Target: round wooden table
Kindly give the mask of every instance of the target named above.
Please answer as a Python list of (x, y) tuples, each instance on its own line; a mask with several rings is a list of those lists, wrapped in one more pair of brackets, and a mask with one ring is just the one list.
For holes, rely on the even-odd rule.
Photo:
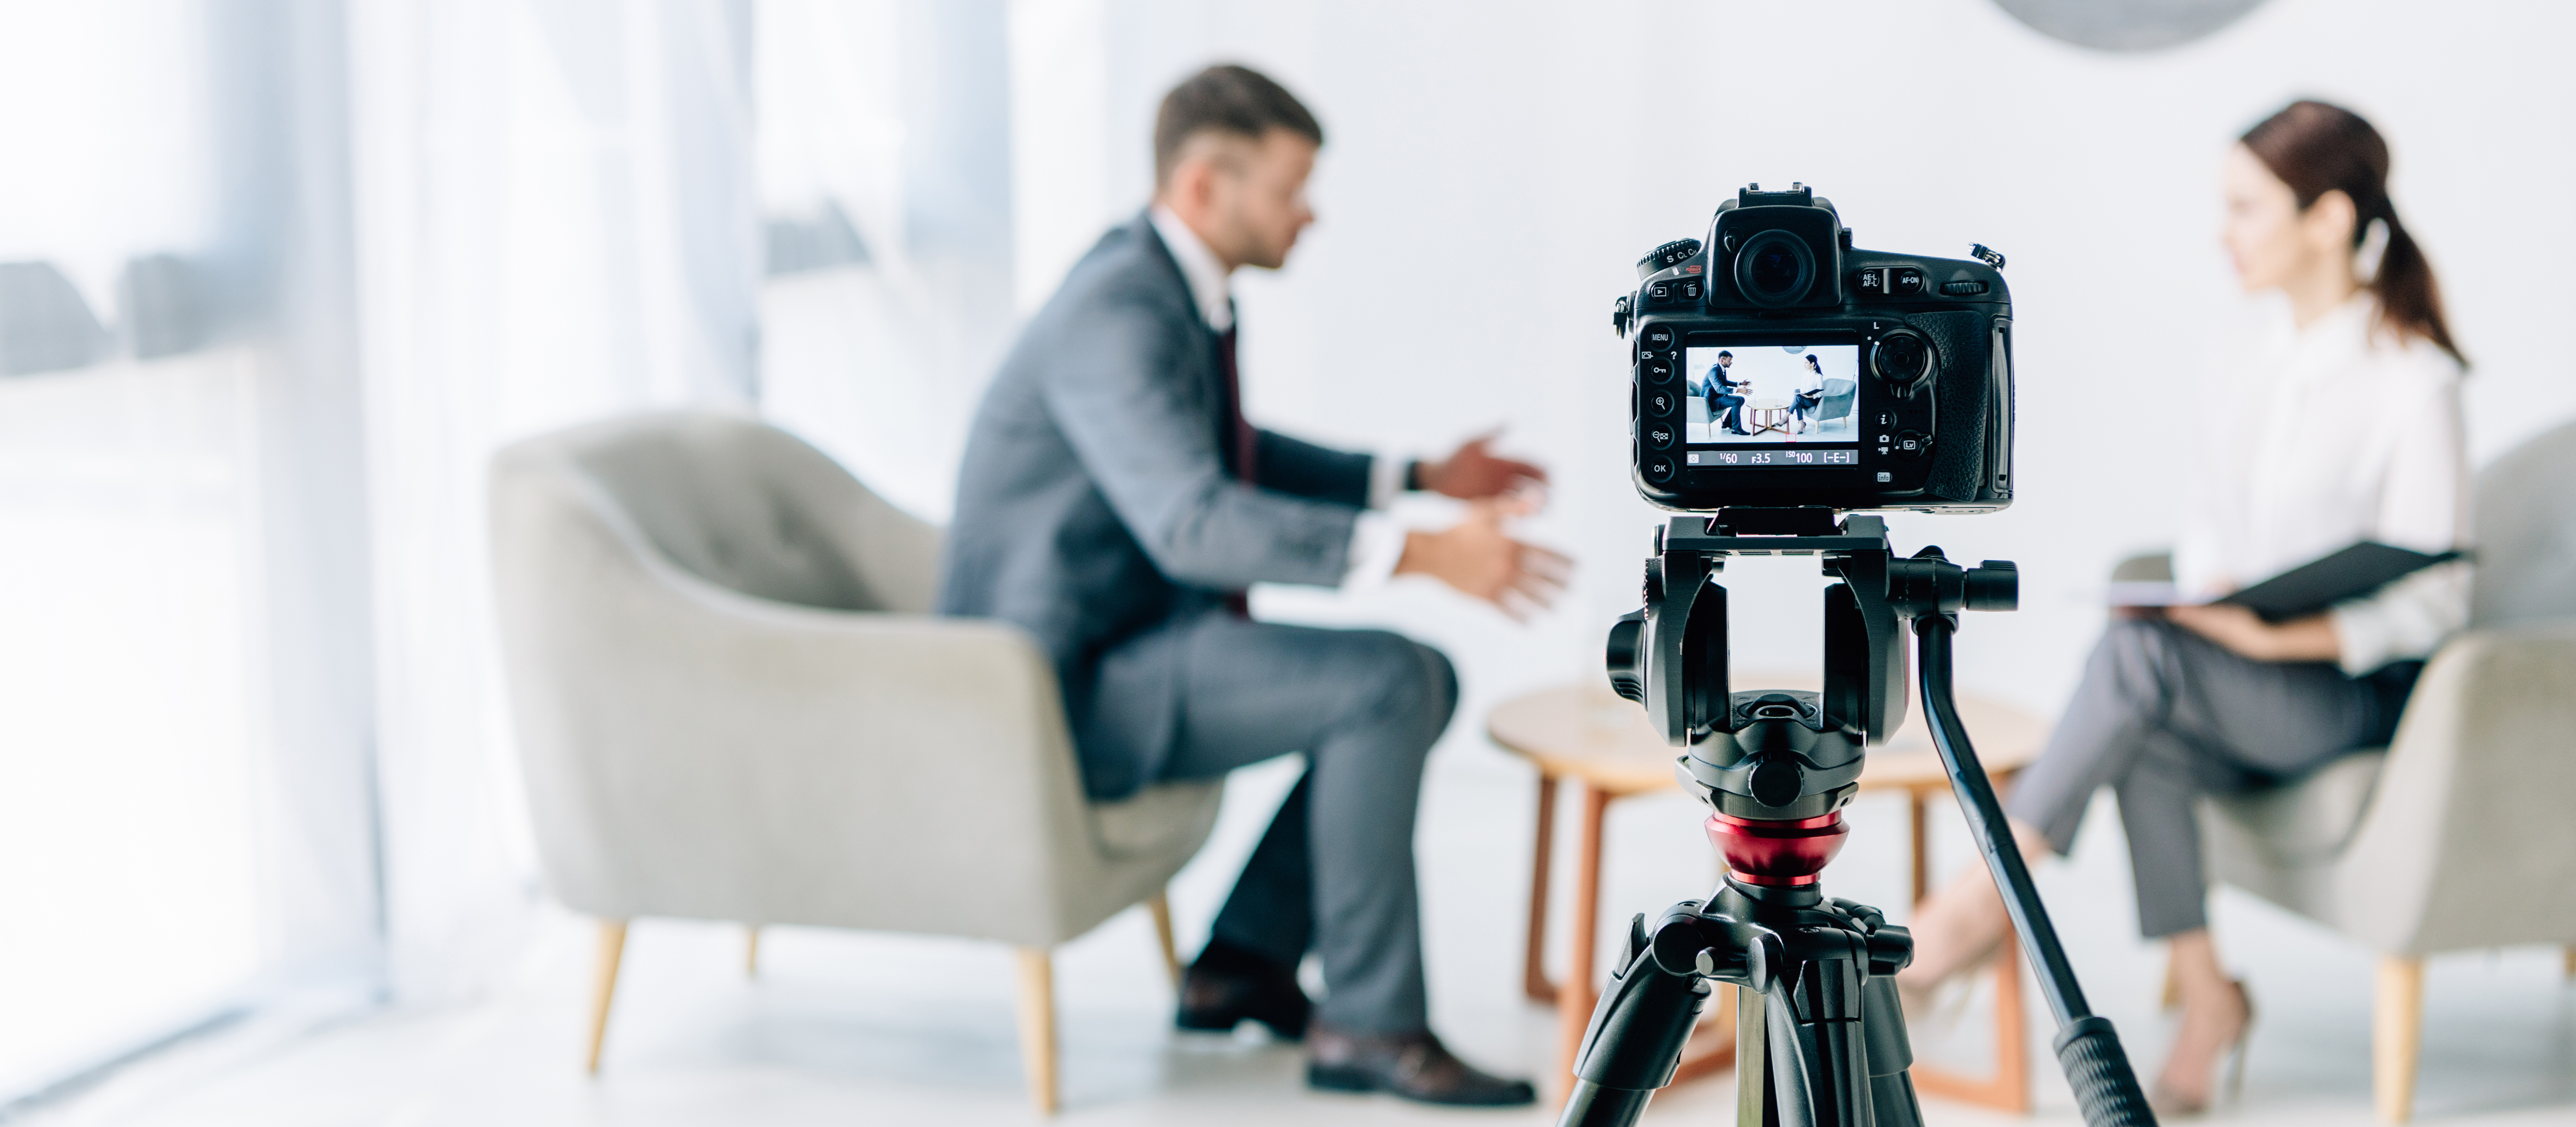
[(1784, 426), (1790, 414), (1791, 403), (1788, 399), (1762, 398), (1747, 400), (1742, 406), (1743, 420), (1754, 433), (1780, 429)]
[[(1560, 1076), (1568, 1075), (1597, 999), (1596, 959), (1603, 825), (1609, 805), (1620, 798), (1677, 788), (1674, 759), (1682, 753), (1652, 728), (1641, 706), (1613, 695), (1606, 684), (1578, 684), (1537, 691), (1507, 701), (1488, 715), (1487, 734), (1494, 743), (1531, 761), (1540, 774), (1524, 989), (1534, 999), (1559, 1006), (1561, 1030)], [(1870, 749), (1860, 784), (1863, 794), (1902, 791), (1909, 799), (1912, 891), (1918, 904), (1928, 892), (1926, 820), (1930, 798), (1952, 789), (1911, 695), (1905, 722), (1885, 744)], [(1912, 1072), (1917, 1089), (2018, 1112), (2028, 1110), (2027, 1052), (2016, 947), (2008, 940), (1997, 966), (1997, 1069), (1991, 1078), (1961, 1077), (1919, 1065)], [(1562, 985), (1550, 982), (1542, 969), (1558, 783), (1569, 781), (1583, 798), (1574, 904), (1571, 971)], [(1981, 763), (1999, 786), (2037, 755), (2047, 735), (2047, 723), (2024, 709), (1973, 694), (1959, 693), (1958, 708)], [(1694, 1041), (1706, 1046), (1685, 1054), (1676, 1082), (1713, 1072), (1733, 1062), (1733, 988), (1723, 987)], [(1747, 673), (1730, 678), (1736, 688), (1817, 689), (1818, 675)]]

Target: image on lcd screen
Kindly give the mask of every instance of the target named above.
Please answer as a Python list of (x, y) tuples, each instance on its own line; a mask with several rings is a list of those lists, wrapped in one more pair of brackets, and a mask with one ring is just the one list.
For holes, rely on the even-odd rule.
[(1737, 345), (1687, 348), (1685, 364), (1685, 442), (1691, 446), (1753, 445), (1777, 448), (1819, 443), (1856, 444), (1859, 348), (1855, 345)]

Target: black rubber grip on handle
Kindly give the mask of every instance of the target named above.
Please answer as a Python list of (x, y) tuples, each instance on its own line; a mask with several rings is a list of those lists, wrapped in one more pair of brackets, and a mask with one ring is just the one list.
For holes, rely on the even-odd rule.
[(2109, 1020), (2100, 1016), (2086, 1016), (2071, 1023), (2057, 1039), (2054, 1047), (2088, 1127), (2154, 1127), (2156, 1120)]

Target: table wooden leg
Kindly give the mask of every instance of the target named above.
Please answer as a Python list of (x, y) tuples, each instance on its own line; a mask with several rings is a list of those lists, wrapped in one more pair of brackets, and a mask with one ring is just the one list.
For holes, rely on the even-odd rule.
[(1920, 906), (1928, 898), (1929, 886), (1927, 817), (1927, 794), (1919, 790), (1908, 790), (1910, 814), (1912, 903)]
[(1569, 965), (1556, 990), (1560, 1023), (1559, 1086), (1570, 1083), (1577, 1054), (1597, 998), (1594, 984), (1599, 888), (1604, 819), (1612, 794), (1588, 784), (1578, 784), (1583, 810), (1572, 917)]
[(1995, 960), (1995, 1063), (1993, 1073), (1987, 1078), (1966, 1077), (1917, 1064), (1911, 1073), (1919, 1091), (2016, 1113), (2028, 1113), (2030, 1105), (2026, 1016), (2020, 976), (2022, 959), (2016, 938), (2008, 934)]
[(1549, 903), (1557, 780), (1543, 772), (1539, 777), (1525, 962), (1524, 987), (1526, 995), (1534, 1001), (1551, 1004), (1556, 1000), (1557, 987), (1547, 979), (1544, 968), (1545, 934)]

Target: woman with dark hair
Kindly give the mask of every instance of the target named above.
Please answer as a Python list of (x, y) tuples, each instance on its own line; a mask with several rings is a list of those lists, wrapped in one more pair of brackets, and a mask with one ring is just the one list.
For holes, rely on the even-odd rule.
[[(2251, 128), (2225, 158), (2225, 245), (2247, 292), (2280, 295), (2278, 322), (2231, 374), (2247, 409), (2210, 423), (2174, 561), (2177, 584), (2189, 597), (2211, 598), (2366, 539), (2434, 553), (2464, 546), (2470, 501), (2458, 385), (2463, 369), (2428, 262), (2400, 222), (2387, 192), (2388, 146), (2363, 118), (2333, 105), (2301, 100)], [(2094, 791), (2114, 790), (2129, 846), (2142, 933), (2169, 941), (2170, 973), (2184, 1012), (2152, 1097), (2168, 1115), (2206, 1109), (2219, 1062), (2240, 1049), (2253, 1012), (2247, 991), (2221, 967), (2206, 924), (2206, 887), (2194, 810), (2197, 796), (2292, 781), (2351, 751), (2388, 742), (2421, 660), (2467, 620), (2466, 567), (2445, 564), (2309, 617), (2270, 624), (2238, 607), (2209, 604), (2123, 613), (2096, 646), (2078, 689), (2041, 757), (2017, 779), (2006, 807), (2025, 853), (2065, 852)], [(1899, 982), (1919, 1003), (1944, 980), (1989, 960), (2009, 926), (2000, 900), (1981, 866), (1934, 894), (1912, 921), (1917, 956)]]
[(1809, 352), (1803, 357), (1809, 373), (1793, 391), (1791, 408), (1796, 432), (1805, 432), (1815, 425), (1812, 419), (1822, 400), (1824, 375), (1819, 358), (1815, 353)]

